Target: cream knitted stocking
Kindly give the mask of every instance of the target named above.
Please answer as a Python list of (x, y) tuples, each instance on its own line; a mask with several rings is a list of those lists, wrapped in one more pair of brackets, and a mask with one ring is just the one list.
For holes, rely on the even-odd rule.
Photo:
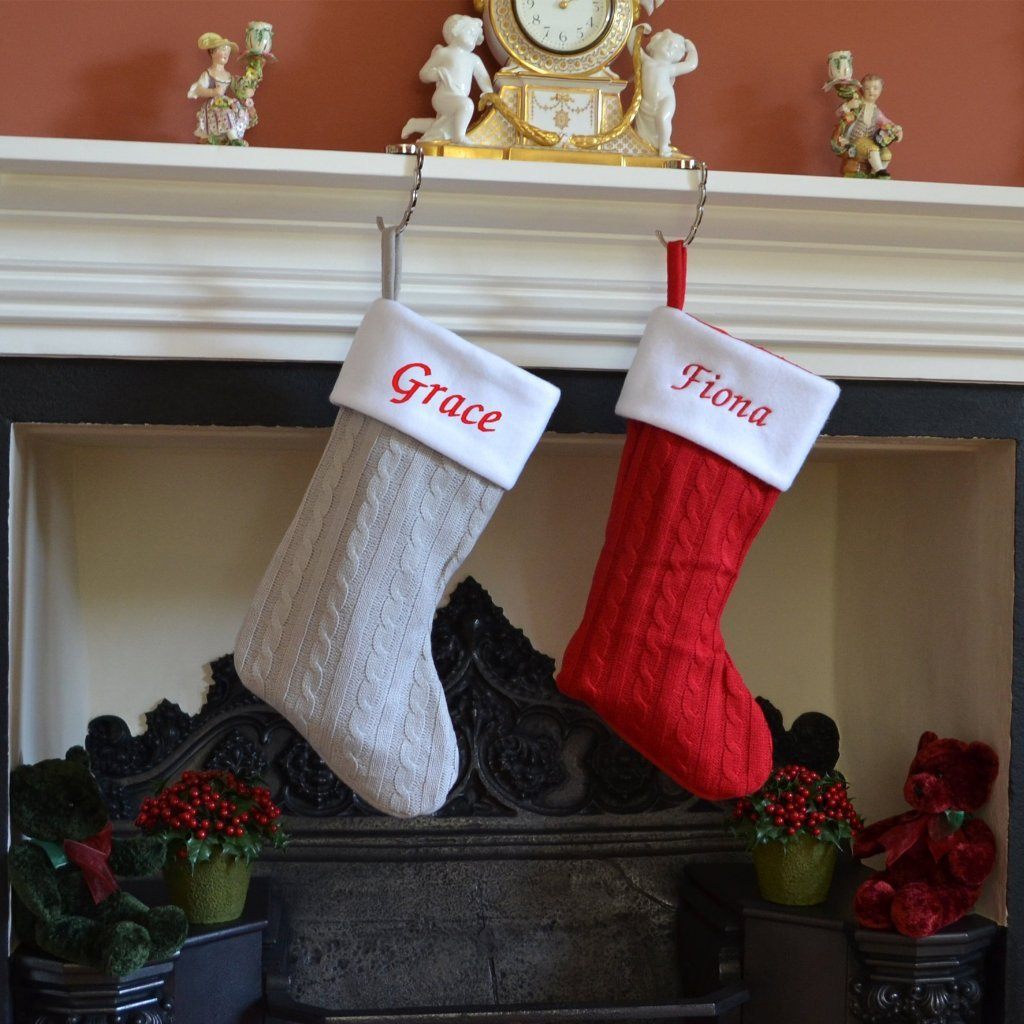
[(298, 512), (266, 572), (240, 632), (234, 660), (241, 679), (254, 692), (283, 714), (341, 779), (369, 803), (388, 814), (408, 816), (432, 812), (443, 804), (458, 772), (458, 750), (445, 699), (431, 656), (430, 631), (437, 602), (537, 442), (558, 397), (557, 389), (420, 318), (395, 302), (378, 300), (362, 323), (331, 399), (341, 406), (326, 448)]

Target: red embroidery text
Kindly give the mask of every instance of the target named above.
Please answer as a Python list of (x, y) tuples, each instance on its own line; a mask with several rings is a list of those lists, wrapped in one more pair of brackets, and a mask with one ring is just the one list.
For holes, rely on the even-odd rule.
[(747, 419), (751, 425), (763, 427), (772, 411), (770, 407), (760, 406), (752, 407), (754, 401), (724, 386), (719, 386), (721, 375), (698, 363), (691, 363), (683, 369), (683, 383), (671, 386), (671, 390), (684, 391), (692, 386), (699, 388), (698, 397), (710, 401), (712, 405), (735, 414), (739, 419)]
[[(430, 406), (433, 401), (436, 411), (485, 433), (494, 432), (496, 428), (490, 425), (498, 422), (502, 417), (502, 411), (488, 410), (480, 403), (470, 403), (464, 395), (449, 391), (448, 387), (437, 383), (429, 383), (415, 375), (414, 371), (419, 371), (425, 379), (432, 376), (432, 371), (428, 364), (415, 362), (404, 365), (395, 372), (392, 379), (392, 387), (398, 397), (391, 397), (390, 402), (394, 404), (403, 404), (416, 397), (421, 404)], [(439, 395), (445, 395), (435, 402)]]

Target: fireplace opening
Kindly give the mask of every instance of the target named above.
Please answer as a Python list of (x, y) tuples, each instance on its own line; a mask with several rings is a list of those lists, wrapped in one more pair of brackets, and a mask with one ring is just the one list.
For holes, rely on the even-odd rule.
[[(863, 812), (871, 819), (902, 810), (901, 781), (918, 735), (923, 729), (984, 740), (997, 748), (1005, 767), (985, 816), (1001, 840), (1000, 860), (977, 910), (1007, 924), (1011, 709), (1015, 643), (1016, 439), (1003, 420), (959, 437), (934, 437), (932, 415), (872, 418), (884, 386), (862, 385), (865, 399), (836, 418), (843, 435), (823, 438), (753, 546), (723, 620), (728, 647), (750, 688), (792, 715), (813, 708), (833, 716), (842, 734), (841, 767)], [(465, 803), (456, 814), (407, 826), (310, 808), (293, 824), (300, 838), (288, 855), (265, 864), (286, 908), (292, 933), (289, 996), (303, 1003), (368, 1011), (415, 1005), (519, 1005), (578, 1000), (583, 991), (608, 1004), (680, 997), (678, 875), (684, 862), (743, 856), (722, 829), (719, 809), (689, 803), (666, 790), (664, 802), (630, 814), (593, 807), (487, 815)], [(306, 484), (326, 436), (323, 428), (249, 426), (235, 409), (222, 419), (234, 426), (182, 426), (174, 410), (163, 425), (59, 423), (44, 410), (38, 422), (15, 421), (11, 447), (11, 763), (53, 755), (82, 740), (89, 720), (115, 714), (138, 734), (148, 711), (165, 699), (198, 716), (211, 678), (202, 668), (230, 650), (247, 601)], [(558, 659), (581, 611), (602, 537), (622, 435), (584, 433), (578, 423), (545, 438), (458, 577), (475, 577), (534, 650)], [(589, 934), (632, 970), (593, 977), (597, 948)], [(464, 965), (465, 973), (435, 976), (413, 969), (431, 955)], [(275, 413), (268, 421), (324, 423), (327, 417)], [(328, 922), (319, 895), (339, 900)], [(198, 422), (218, 422), (213, 406)]]

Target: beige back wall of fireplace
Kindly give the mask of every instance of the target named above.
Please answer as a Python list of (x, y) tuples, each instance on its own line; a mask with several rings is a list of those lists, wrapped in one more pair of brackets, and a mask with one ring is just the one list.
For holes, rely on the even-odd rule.
[[(922, 729), (987, 740), (1008, 760), (1012, 604), (1013, 448), (1004, 442), (871, 442), (823, 441), (756, 541), (726, 613), (724, 627), (732, 654), (753, 692), (769, 697), (789, 719), (804, 710), (821, 710), (837, 718), (843, 737), (842, 763), (860, 807), (870, 819), (901, 811), (903, 775)], [(139, 730), (144, 713), (164, 696), (195, 713), (206, 689), (205, 663), (230, 649), (247, 602), (305, 486), (324, 439), (321, 431), (24, 426), (17, 428), (12, 532), (14, 559), (14, 759), (54, 756), (82, 738), (89, 717), (115, 713)], [(582, 611), (608, 508), (621, 438), (548, 436), (508, 496), (461, 573), (474, 575), (539, 649), (558, 658)], [(980, 909), (1001, 920), (1004, 916), (1005, 863), (1002, 859)], [(985, 815), (999, 835), (1005, 836), (1008, 800), (1003, 782)]]

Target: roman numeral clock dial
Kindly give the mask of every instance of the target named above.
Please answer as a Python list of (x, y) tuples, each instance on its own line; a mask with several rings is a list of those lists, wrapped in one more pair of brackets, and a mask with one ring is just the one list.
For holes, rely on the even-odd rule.
[(609, 28), (612, 12), (612, 0), (512, 0), (515, 17), (522, 32), (537, 46), (552, 53), (573, 54), (587, 49), (599, 41)]

